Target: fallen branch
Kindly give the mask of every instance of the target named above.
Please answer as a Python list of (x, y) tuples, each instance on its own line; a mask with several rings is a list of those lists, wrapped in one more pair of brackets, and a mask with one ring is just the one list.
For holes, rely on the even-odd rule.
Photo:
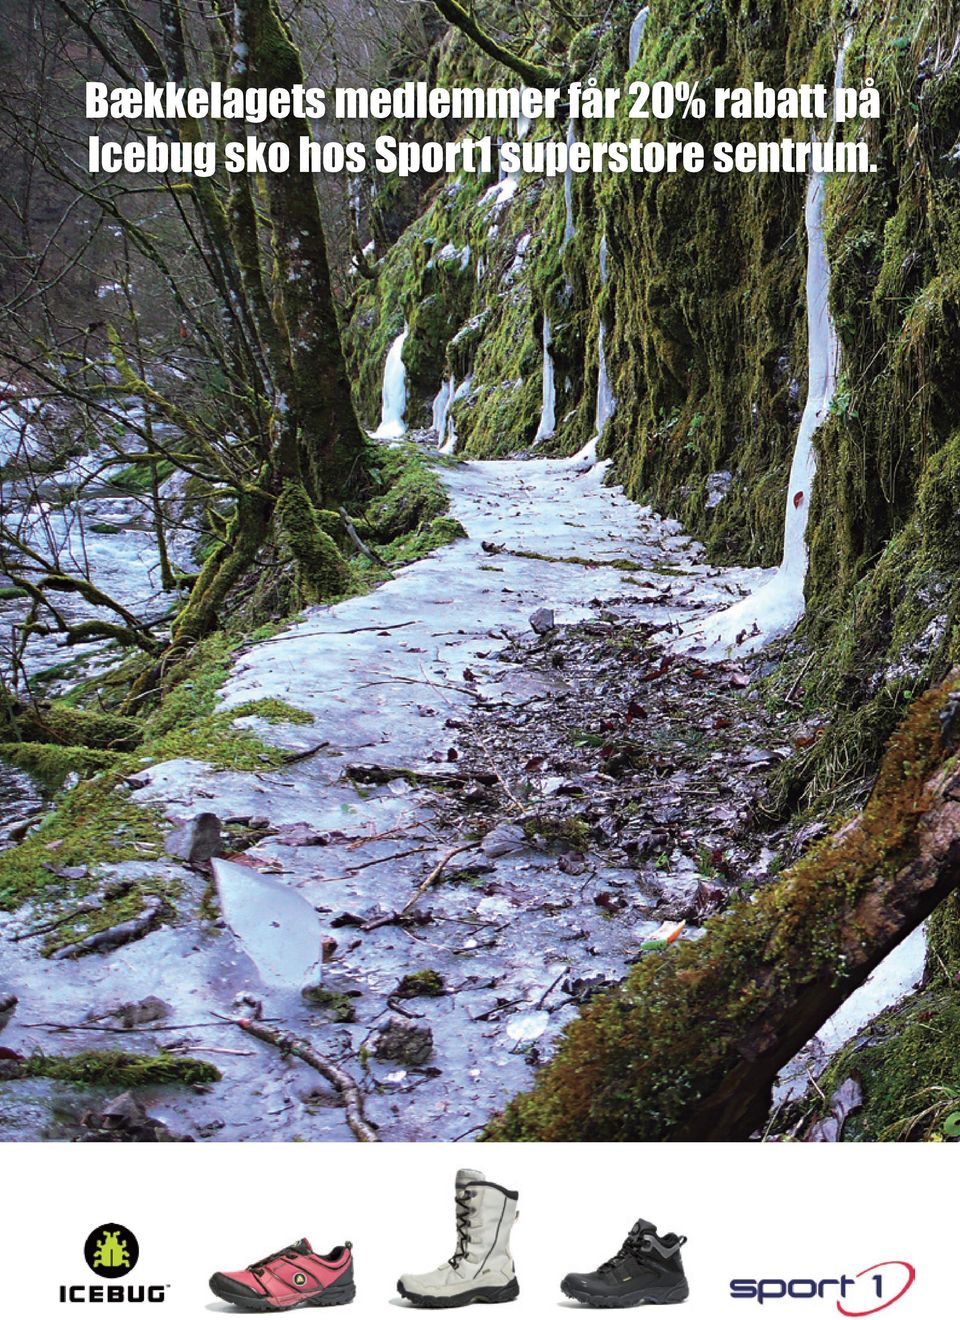
[(143, 910), (136, 917), (94, 933), (74, 943), (63, 946), (50, 955), (51, 959), (58, 960), (78, 957), (91, 952), (106, 952), (145, 936), (154, 925), (163, 906), (163, 899), (155, 895), (146, 895)]
[(342, 506), (339, 510), (341, 520), (349, 538), (357, 550), (363, 555), (384, 568), (389, 568), (388, 564), (379, 554), (367, 547), (357, 532), (345, 509)]
[(300, 752), (292, 753), (283, 757), (282, 764), (285, 766), (300, 762), (311, 757), (331, 745), (328, 739)]
[(260, 1040), (277, 1048), (285, 1055), (294, 1055), (312, 1067), (336, 1088), (343, 1100), (348, 1124), (359, 1141), (378, 1142), (380, 1138), (373, 1127), (366, 1121), (363, 1111), (363, 1100), (357, 1084), (349, 1074), (317, 1051), (308, 1043), (288, 1033), (274, 1030), (253, 1019), (232, 1019), (240, 1028)]
[(12, 942), (19, 942), (39, 935), (46, 934), (81, 915), (85, 915), (101, 910), (105, 900), (98, 898), (83, 901), (68, 911), (51, 920), (10, 937)]

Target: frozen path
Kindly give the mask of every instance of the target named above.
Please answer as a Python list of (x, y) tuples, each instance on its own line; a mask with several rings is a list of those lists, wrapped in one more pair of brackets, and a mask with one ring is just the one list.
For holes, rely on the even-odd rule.
[[(240, 992), (263, 998), (265, 1015), (307, 1038), (364, 1082), (367, 1114), (387, 1140), (452, 1138), (468, 1133), (529, 1082), (529, 1050), (544, 1050), (577, 1009), (562, 983), (583, 973), (619, 980), (654, 926), (638, 874), (587, 863), (586, 873), (566, 874), (553, 852), (520, 839), (513, 851), (465, 850), (414, 909), (425, 924), (365, 924), (401, 909), (446, 851), (470, 840), (440, 822), (443, 788), (429, 779), (457, 774), (456, 744), (471, 741), (471, 713), (479, 703), (513, 709), (564, 684), (562, 672), (535, 671), (497, 657), (513, 635), (531, 635), (530, 615), (545, 606), (566, 624), (614, 603), (618, 621), (661, 623), (735, 599), (752, 585), (754, 574), (710, 569), (680, 530), (602, 484), (603, 468), (548, 461), (459, 463), (443, 468), (452, 507), (469, 536), (405, 569), (372, 594), (307, 611), (299, 623), (240, 654), (222, 698), (227, 706), (272, 696), (312, 714), (311, 726), (254, 726), (292, 752), (323, 746), (305, 759), (261, 774), (214, 770), (199, 761), (174, 761), (142, 771), (132, 796), (176, 819), (211, 811), (261, 832), (244, 859), (264, 873), (225, 905), (242, 923), (234, 932), (201, 913), (204, 878), (173, 863), (137, 865), (181, 875), (186, 887), (178, 922), (117, 951), (68, 964), (39, 959), (31, 944), (0, 941), (0, 981), (15, 986), (22, 1002), (3, 1043), (22, 1050), (103, 1046), (93, 1032), (53, 1038), (26, 1023), (81, 1020), (89, 1008), (157, 995), (171, 1005), (170, 1023), (194, 1024), (231, 1011)], [(124, 1038), (126, 1049), (170, 1043), (200, 1055), (209, 1047), (225, 1079), (204, 1096), (168, 1092), (150, 1107), (177, 1129), (219, 1139), (350, 1139), (341, 1109), (315, 1072), (224, 1026)], [(301, 997), (300, 972), (277, 976), (270, 885), (290, 887), (318, 912), (318, 932), (336, 938), (338, 948), (324, 969), (323, 986), (336, 999), (319, 1005)], [(426, 1060), (375, 1058), (375, 1032), (390, 1019), (433, 1032)], [(420, 970), (441, 975), (446, 994), (389, 1002), (402, 977)], [(630, 901), (614, 917), (593, 900), (597, 892), (619, 883)], [(229, 867), (228, 882), (243, 890), (243, 872)], [(36, 1123), (24, 1099), (23, 1131)]]

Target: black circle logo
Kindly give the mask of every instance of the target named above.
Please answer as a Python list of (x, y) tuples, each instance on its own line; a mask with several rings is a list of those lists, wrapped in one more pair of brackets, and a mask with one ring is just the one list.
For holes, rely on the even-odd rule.
[(293, 1283), (297, 1286), (302, 1286), (306, 1281), (306, 1276), (302, 1273), (296, 1273), (293, 1277)]
[(139, 1255), (139, 1246), (135, 1235), (125, 1226), (115, 1223), (106, 1223), (91, 1231), (84, 1245), (84, 1255), (89, 1268), (100, 1277), (111, 1279), (122, 1278), (136, 1266)]

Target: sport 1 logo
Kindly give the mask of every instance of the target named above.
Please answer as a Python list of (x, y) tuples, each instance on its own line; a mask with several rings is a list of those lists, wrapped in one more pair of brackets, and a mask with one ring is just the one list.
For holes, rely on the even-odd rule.
[(870, 1266), (851, 1277), (841, 1273), (840, 1278), (748, 1279), (736, 1279), (730, 1282), (730, 1296), (735, 1299), (756, 1301), (760, 1304), (781, 1300), (834, 1300), (838, 1314), (856, 1319), (871, 1316), (889, 1307), (902, 1298), (916, 1280), (916, 1269), (907, 1261), (889, 1260)]

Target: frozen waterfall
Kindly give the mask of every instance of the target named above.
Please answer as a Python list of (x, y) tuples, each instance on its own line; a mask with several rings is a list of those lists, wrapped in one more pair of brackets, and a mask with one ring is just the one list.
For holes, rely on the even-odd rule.
[[(684, 629), (675, 646), (685, 651), (695, 644), (701, 652), (718, 656), (747, 653), (790, 631), (802, 617), (805, 608), (804, 587), (808, 561), (806, 538), (811, 490), (817, 465), (812, 439), (828, 415), (835, 394), (839, 362), (839, 344), (829, 306), (829, 268), (823, 232), (825, 175), (812, 171), (808, 179), (805, 206), (807, 249), (805, 290), (808, 339), (808, 388), (789, 475), (785, 513), (783, 554), (780, 565), (757, 590), (734, 605)], [(842, 85), (845, 56), (852, 35), (848, 32), (837, 55), (834, 90)]]
[(628, 67), (632, 68), (637, 60), (643, 34), (649, 15), (649, 6), (644, 5), (637, 14), (631, 26), (629, 36), (629, 58)]
[(467, 375), (458, 387), (453, 376), (443, 380), (433, 402), (432, 413), (432, 427), (437, 435), (437, 449), (440, 454), (451, 455), (456, 451), (457, 437), (451, 412), (452, 404), (469, 394), (472, 383), (472, 375)]
[(406, 404), (406, 372), (402, 357), (402, 352), (409, 328), (404, 324), (403, 330), (390, 346), (385, 363), (382, 390), (382, 403), (381, 422), (372, 437), (378, 439), (396, 439), (402, 437), (406, 430), (404, 419)]
[[(598, 333), (598, 367), (597, 394), (593, 435), (587, 443), (574, 457), (574, 461), (584, 461), (592, 463), (596, 461), (598, 443), (602, 436), (608, 422), (615, 410), (616, 402), (609, 379), (605, 349), (606, 326), (601, 315)], [(606, 285), (608, 276), (607, 254), (608, 255), (606, 232), (601, 237), (599, 249), (599, 267), (602, 286)]]
[(555, 429), (555, 376), (553, 359), (550, 350), (552, 342), (552, 329), (549, 317), (544, 311), (543, 322), (543, 390), (541, 415), (534, 441), (535, 445), (541, 440), (553, 436)]
[[(575, 226), (573, 209), (572, 172), (569, 165), (564, 174), (565, 226), (562, 246), (566, 246), (569, 241), (575, 236)], [(575, 124), (571, 117), (568, 126), (566, 141), (568, 149), (576, 142)]]

